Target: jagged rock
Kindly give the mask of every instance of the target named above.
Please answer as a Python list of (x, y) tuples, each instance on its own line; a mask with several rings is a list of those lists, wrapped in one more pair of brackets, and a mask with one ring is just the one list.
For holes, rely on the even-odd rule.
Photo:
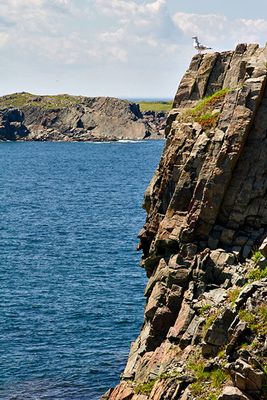
[(238, 309), (243, 305), (244, 305), (248, 298), (252, 296), (252, 294), (256, 292), (257, 290), (258, 289), (262, 287), (266, 287), (266, 283), (263, 281), (256, 281), (246, 286), (245, 287), (240, 293), (235, 303), (236, 308)]
[(178, 312), (181, 306), (183, 298), (182, 296), (183, 294), (183, 288), (177, 285), (172, 285), (171, 290), (168, 291), (168, 294), (166, 300), (166, 305), (176, 314), (178, 314)]
[(221, 396), (219, 396), (218, 400), (252, 400), (252, 399), (243, 393), (237, 388), (232, 386), (228, 386), (223, 389), (223, 392)]
[(147, 284), (145, 291), (145, 296), (150, 296), (151, 293), (153, 289), (157, 282), (164, 282), (164, 284), (167, 280), (168, 274), (168, 268), (166, 263), (164, 259), (161, 259), (158, 266), (157, 270), (155, 272), (150, 278)]
[(225, 345), (228, 341), (228, 332), (229, 328), (235, 317), (235, 313), (230, 309), (226, 308), (222, 315), (217, 318), (207, 332), (204, 339), (206, 343), (216, 346), (221, 346)]
[(179, 389), (179, 384), (174, 381), (171, 379), (165, 379), (165, 380), (157, 382), (154, 387), (149, 397), (154, 399), (152, 400), (160, 400), (173, 399), (177, 398), (177, 392)]
[(241, 390), (250, 394), (259, 395), (262, 389), (265, 378), (265, 374), (262, 370), (258, 370), (254, 368), (247, 362), (241, 359), (237, 359), (234, 363), (229, 366), (229, 370), (231, 374), (234, 384)]
[[(235, 327), (233, 329), (231, 325), (228, 331), (228, 332), (230, 339), (228, 346), (227, 344), (226, 353), (228, 355), (232, 353), (237, 345), (241, 342), (241, 339), (246, 331), (247, 331), (248, 327), (247, 323), (243, 321), (239, 321)], [(234, 320), (233, 324), (235, 322)]]
[(157, 309), (157, 310), (152, 321), (152, 328), (158, 332), (158, 334), (161, 333), (165, 336), (173, 322), (174, 322), (175, 318), (173, 314), (170, 309), (166, 306), (161, 307)]
[(183, 335), (188, 328), (192, 320), (195, 313), (193, 309), (190, 306), (187, 301), (184, 301), (175, 323), (173, 327), (169, 330), (168, 338), (173, 341), (174, 340), (176, 340)]
[[(140, 334), (131, 351), (126, 369), (134, 382), (143, 382), (153, 378), (157, 380), (148, 400), (203, 400), (207, 393), (214, 393), (213, 379), (218, 375), (220, 379), (221, 400), (251, 400), (255, 398), (263, 399), (263, 365), (266, 361), (266, 316), (267, 277), (251, 282), (251, 278), (261, 276), (262, 272), (252, 271), (259, 267), (251, 260), (246, 260), (254, 246), (258, 246), (267, 235), (267, 165), (266, 161), (267, 147), (266, 133), (267, 125), (267, 77), (266, 73), (267, 49), (252, 45), (241, 44), (232, 52), (215, 53), (195, 56), (178, 89), (166, 127), (166, 144), (160, 163), (145, 195), (146, 222), (140, 234), (140, 247), (143, 251), (142, 263), (149, 278), (145, 293), (147, 301), (145, 322)], [(191, 375), (194, 381), (180, 382), (176, 375)], [(228, 362), (232, 385), (224, 367)], [(206, 122), (207, 114), (211, 116), (211, 124), (207, 127)], [(174, 386), (169, 379), (172, 375), (177, 377)], [(202, 98), (209, 95), (213, 96), (200, 102)]]
[(175, 269), (169, 267), (168, 272), (167, 282), (167, 286), (171, 288), (174, 285), (178, 285), (182, 287), (186, 286), (187, 282), (188, 283), (191, 270), (187, 268), (188, 269), (180, 267), (179, 267)]
[(121, 384), (114, 389), (109, 392), (107, 392), (103, 399), (118, 400), (132, 400), (132, 399), (134, 395), (134, 391), (132, 387), (125, 382), (122, 382)]
[(197, 316), (196, 315), (190, 323), (186, 331), (181, 338), (179, 343), (181, 348), (183, 348), (189, 345), (190, 344), (194, 344), (198, 335), (200, 327), (204, 321), (204, 318), (202, 318)]
[(267, 236), (259, 248), (259, 250), (266, 259), (267, 257)]
[(160, 306), (161, 302), (165, 295), (166, 291), (166, 285), (161, 282), (156, 282), (156, 283), (149, 298), (145, 311), (145, 315), (148, 319), (152, 319), (153, 318), (158, 307)]
[(225, 301), (228, 295), (227, 290), (223, 288), (217, 288), (215, 289), (214, 289), (204, 293), (199, 298), (200, 302), (201, 302), (204, 304), (217, 305), (217, 306)]

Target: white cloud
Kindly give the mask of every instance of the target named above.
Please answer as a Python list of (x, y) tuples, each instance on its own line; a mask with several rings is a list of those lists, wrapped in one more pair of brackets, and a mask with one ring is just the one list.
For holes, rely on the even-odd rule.
[[(119, 62), (124, 63), (131, 62), (137, 57), (145, 59), (154, 56), (154, 62), (162, 62), (165, 56), (175, 55), (182, 46), (189, 43), (192, 35), (198, 35), (205, 43), (221, 47), (228, 46), (232, 48), (236, 42), (245, 41), (260, 41), (267, 36), (267, 21), (262, 19), (255, 20), (249, 19), (241, 19), (231, 20), (222, 15), (203, 15), (177, 12), (172, 18), (169, 13), (166, 0), (154, 0), (139, 2), (135, 0), (79, 0), (1, 0), (0, 7), (0, 24), (1, 30), (0, 45), (4, 46), (10, 38), (11, 46), (31, 52), (42, 57), (57, 62), (69, 64), (91, 62)], [(94, 30), (88, 31), (86, 25), (91, 15), (90, 23), (95, 23)], [(77, 19), (85, 28), (80, 30), (79, 26), (74, 24)], [(105, 23), (98, 26), (97, 21), (101, 21), (104, 17)]]
[[(111, 44), (115, 46), (114, 57), (116, 52), (121, 55), (118, 60), (125, 62), (138, 56), (146, 58), (146, 54), (150, 54), (154, 51), (155, 62), (171, 51), (177, 51), (177, 44), (181, 35), (180, 31), (175, 25), (169, 14), (167, 7), (166, 0), (157, 0), (138, 3), (132, 0), (111, 0), (108, 2), (105, 0), (96, 0), (95, 7), (95, 11), (100, 16), (104, 16), (110, 19), (112, 28), (110, 30), (102, 32), (98, 37), (105, 54), (105, 45)], [(114, 22), (115, 18), (117, 22), (114, 29)]]
[[(10, 56), (20, 57), (20, 66), (24, 62), (26, 71), (33, 70), (32, 60), (36, 61), (39, 67), (52, 69), (56, 68), (63, 71), (78, 68), (98, 74), (102, 70), (115, 71), (120, 78), (120, 71), (128, 71), (130, 76), (126, 83), (130, 82), (134, 70), (140, 82), (151, 80), (158, 81), (160, 70), (168, 80), (171, 67), (177, 84), (177, 76), (183, 73), (194, 51), (191, 45), (191, 36), (198, 35), (203, 43), (220, 50), (233, 48), (236, 43), (241, 41), (265, 43), (267, 35), (267, 21), (263, 19), (231, 19), (218, 14), (203, 15), (178, 12), (171, 16), (168, 8), (169, 0), (0, 0), (0, 46), (3, 59), (9, 61)], [(178, 1), (176, 9), (180, 9)]]
[(206, 41), (211, 44), (215, 44), (221, 47), (228, 46), (231, 48), (237, 43), (242, 42), (258, 42), (263, 43), (267, 35), (267, 20), (259, 19), (255, 20), (247, 19), (230, 19), (222, 15), (211, 15), (213, 14), (204, 15), (184, 13), (176, 13), (173, 18), (174, 21), (177, 27), (183, 31), (188, 37), (195, 35), (199, 36), (201, 40)]
[(7, 43), (9, 39), (9, 35), (8, 34), (4, 32), (0, 32), (0, 48), (5, 46)]

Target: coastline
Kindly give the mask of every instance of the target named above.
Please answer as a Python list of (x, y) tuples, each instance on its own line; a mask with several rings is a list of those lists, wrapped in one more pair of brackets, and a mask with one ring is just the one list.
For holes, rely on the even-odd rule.
[(163, 138), (166, 125), (167, 111), (160, 111), (160, 107), (166, 109), (170, 104), (148, 103), (157, 110), (149, 110), (142, 104), (131, 103), (127, 101), (114, 98), (90, 98), (65, 95), (57, 96), (36, 96), (26, 93), (17, 93), (0, 98), (0, 140), (29, 141), (103, 141), (157, 139)]

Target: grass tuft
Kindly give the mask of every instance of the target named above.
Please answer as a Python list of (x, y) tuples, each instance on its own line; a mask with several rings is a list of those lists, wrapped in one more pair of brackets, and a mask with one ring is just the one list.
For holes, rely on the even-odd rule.
[(260, 268), (255, 269), (250, 272), (247, 277), (250, 283), (256, 281), (260, 280), (267, 277), (267, 267), (266, 267), (262, 269)]
[(257, 335), (261, 335), (266, 336), (267, 334), (267, 305), (262, 303), (252, 312), (251, 312), (247, 310), (242, 310), (239, 312), (239, 316), (240, 320), (247, 322), (248, 326), (251, 330), (251, 331)]
[(213, 312), (207, 317), (207, 318), (204, 325), (202, 330), (203, 334), (203, 336), (205, 336), (207, 332), (217, 318), (219, 313), (219, 311), (217, 310)]
[(227, 302), (232, 304), (233, 306), (238, 297), (242, 289), (243, 288), (234, 288), (228, 291), (228, 293)]
[(185, 109), (179, 116), (180, 122), (196, 122), (200, 123), (203, 129), (209, 129), (215, 126), (218, 120), (220, 115), (220, 111), (216, 111), (216, 109), (221, 108), (224, 99), (227, 93), (231, 91), (231, 89), (226, 88), (220, 90), (209, 96), (201, 100), (192, 108)]
[(210, 304), (206, 304), (202, 305), (199, 311), (199, 313), (201, 316), (206, 314), (207, 311), (210, 310), (211, 306)]
[(203, 114), (198, 117), (195, 118), (195, 121), (199, 123), (201, 125), (203, 129), (208, 129), (213, 127), (217, 125), (216, 124), (219, 118), (220, 114), (220, 112), (212, 113), (208, 112), (208, 113)]
[(151, 392), (157, 380), (158, 379), (152, 379), (154, 380), (149, 380), (149, 381), (145, 383), (137, 384), (134, 388), (135, 393), (139, 395), (146, 395), (148, 396)]
[(215, 367), (210, 371), (205, 371), (205, 362), (197, 360), (195, 362), (191, 361), (188, 365), (189, 368), (193, 373), (197, 381), (190, 385), (190, 389), (194, 397), (195, 395), (200, 400), (213, 400), (217, 399), (222, 387), (226, 381), (228, 377), (227, 373), (223, 369), (219, 367)]
[(263, 256), (261, 252), (257, 250), (253, 252), (251, 259), (256, 263), (259, 261), (260, 261), (261, 258), (263, 258)]

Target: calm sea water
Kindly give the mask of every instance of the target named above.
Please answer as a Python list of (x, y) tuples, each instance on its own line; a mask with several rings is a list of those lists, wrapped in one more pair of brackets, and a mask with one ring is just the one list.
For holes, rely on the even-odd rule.
[(141, 206), (144, 191), (159, 160), (164, 144), (159, 141), (129, 143), (0, 143), (0, 207), (1, 213), (0, 236), (0, 309), (0, 399), (38, 399), (95, 400), (109, 388), (117, 383), (126, 360), (130, 342), (136, 337), (143, 318), (143, 289), (145, 282), (145, 272), (138, 266), (140, 254), (135, 251), (137, 233), (144, 223), (145, 214)]

